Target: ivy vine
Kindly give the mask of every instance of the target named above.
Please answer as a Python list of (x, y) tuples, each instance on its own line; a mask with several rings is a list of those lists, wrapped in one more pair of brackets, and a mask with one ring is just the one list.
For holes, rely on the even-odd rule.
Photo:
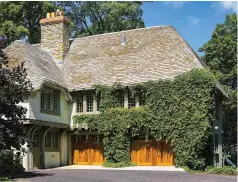
[[(153, 81), (145, 83), (132, 85), (131, 87), (121, 87), (115, 86), (111, 87), (107, 86), (97, 85), (94, 88), (97, 94), (100, 94), (100, 114), (94, 115), (88, 115), (74, 116), (74, 120), (75, 124), (80, 123), (88, 123), (89, 127), (97, 130), (99, 134), (103, 135), (104, 153), (107, 162), (117, 163), (121, 162), (130, 163), (130, 143), (135, 136), (143, 136), (146, 138), (152, 137), (158, 140), (163, 139), (170, 141), (175, 155), (175, 162), (176, 166), (187, 166), (192, 169), (202, 169), (206, 166), (212, 164), (213, 157), (212, 134), (212, 122), (214, 119), (214, 97), (215, 81), (214, 77), (208, 70), (200, 69), (195, 69), (178, 77), (173, 80), (165, 80)], [(145, 101), (146, 105), (142, 107), (129, 109), (119, 108), (120, 104), (119, 102), (120, 94), (126, 89), (134, 93), (142, 93), (145, 97)]]

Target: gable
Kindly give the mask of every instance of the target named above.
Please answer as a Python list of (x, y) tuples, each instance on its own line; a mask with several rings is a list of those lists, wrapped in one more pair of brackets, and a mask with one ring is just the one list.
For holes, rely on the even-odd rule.
[(11, 67), (13, 67), (20, 64), (24, 61), (24, 66), (27, 70), (27, 77), (31, 82), (34, 90), (35, 90), (39, 89), (42, 85), (43, 83), (47, 83), (61, 87), (65, 88), (65, 85), (63, 81), (63, 78), (58, 67), (57, 66), (51, 55), (45, 51), (42, 50), (23, 41), (16, 41), (4, 50), (5, 53), (8, 58), (9, 63), (7, 64)]

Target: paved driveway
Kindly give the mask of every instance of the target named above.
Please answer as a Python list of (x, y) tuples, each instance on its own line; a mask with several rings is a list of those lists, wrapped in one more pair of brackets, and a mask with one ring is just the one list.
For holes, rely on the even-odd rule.
[(59, 170), (53, 169), (51, 170), (43, 170), (26, 174), (23, 178), (13, 180), (19, 182), (80, 182), (236, 182), (236, 176), (207, 175), (201, 174), (196, 175), (192, 175), (184, 172), (173, 172), (151, 171), (128, 171), (94, 170), (81, 170), (77, 169), (67, 170)]

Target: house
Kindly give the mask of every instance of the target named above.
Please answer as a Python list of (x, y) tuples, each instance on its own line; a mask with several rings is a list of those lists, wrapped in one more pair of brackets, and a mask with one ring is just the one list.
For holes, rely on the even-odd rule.
[[(28, 141), (25, 145), (27, 152), (23, 157), (23, 164), (27, 171), (34, 167), (47, 168), (75, 164), (100, 164), (104, 161), (102, 144), (97, 143), (97, 134), (92, 132), (88, 135), (82, 135), (76, 136), (73, 131), (75, 126), (72, 119), (74, 115), (89, 114), (99, 114), (99, 104), (96, 96), (91, 87), (96, 84), (109, 85), (119, 84), (123, 86), (128, 86), (135, 83), (139, 83), (162, 79), (172, 79), (195, 68), (202, 69), (206, 67), (192, 49), (173, 27), (169, 26), (159, 26), (104, 34), (80, 38), (69, 40), (69, 24), (70, 20), (61, 13), (57, 17), (54, 12), (47, 14), (47, 18), (40, 20), (41, 28), (41, 44), (31, 45), (22, 41), (16, 41), (9, 46), (5, 51), (11, 65), (18, 64), (24, 61), (27, 69), (28, 76), (33, 86), (33, 91), (27, 100), (20, 104), (27, 109), (26, 117), (27, 119), (23, 121)], [(136, 161), (140, 153), (133, 151), (131, 155), (132, 160), (139, 165), (173, 165), (173, 153), (170, 145), (162, 141), (158, 142), (159, 150), (163, 150), (163, 160), (151, 159), (151, 154), (157, 151), (147, 150), (146, 146), (151, 145), (154, 141), (145, 142), (144, 140), (137, 140), (132, 143), (132, 146), (141, 145), (145, 158), (140, 161)], [(214, 122), (216, 141), (217, 165), (221, 165), (222, 159), (222, 140), (221, 135), (222, 121), (222, 117)], [(126, 108), (135, 107), (139, 107), (140, 103), (140, 96), (132, 97), (129, 92), (125, 92), (122, 99), (122, 105)], [(83, 91), (81, 95), (76, 98), (72, 96), (72, 92), (78, 92)], [(221, 99), (217, 104), (220, 115), (221, 113)]]

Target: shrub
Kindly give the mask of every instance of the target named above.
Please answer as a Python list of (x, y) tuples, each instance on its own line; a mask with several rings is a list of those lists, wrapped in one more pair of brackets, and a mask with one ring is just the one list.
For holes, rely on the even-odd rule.
[(207, 171), (208, 173), (213, 174), (222, 174), (233, 175), (237, 175), (237, 168), (233, 167), (225, 166), (223, 167), (217, 167), (209, 168)]
[(104, 167), (119, 168), (133, 166), (134, 166), (136, 165), (130, 162), (116, 162), (118, 163), (110, 162), (106, 162), (108, 161), (104, 162), (102, 166)]
[(20, 157), (16, 155), (14, 155), (12, 151), (4, 151), (0, 153), (0, 176), (5, 177), (13, 177), (24, 172), (25, 169), (23, 167), (20, 160)]
[(12, 181), (8, 179), (10, 178), (5, 177), (0, 177), (0, 181), (3, 182), (3, 181), (5, 182), (9, 182)]

